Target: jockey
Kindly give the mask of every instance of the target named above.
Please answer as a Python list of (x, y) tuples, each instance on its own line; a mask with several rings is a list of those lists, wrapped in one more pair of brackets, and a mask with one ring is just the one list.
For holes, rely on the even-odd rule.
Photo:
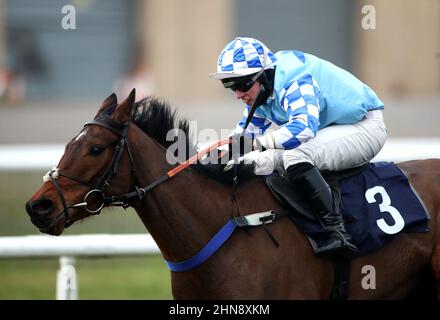
[[(226, 45), (219, 55), (217, 65), (217, 72), (209, 77), (221, 80), (223, 86), (234, 91), (237, 99), (241, 99), (246, 105), (243, 117), (233, 133), (242, 134), (249, 113), (252, 107), (257, 107), (244, 134), (252, 139), (254, 148), (264, 151), (261, 155), (270, 151), (283, 150), (281, 159), (288, 181), (308, 193), (308, 200), (328, 234), (328, 240), (316, 249), (317, 256), (351, 256), (357, 252), (357, 247), (351, 243), (351, 236), (346, 230), (340, 209), (334, 207), (332, 190), (322, 176), (320, 170), (337, 171), (366, 164), (375, 157), (384, 145), (387, 135), (382, 113), (384, 105), (372, 89), (348, 72), (327, 61), (310, 54), (298, 51), (281, 51), (273, 54), (261, 41), (251, 38), (238, 37)], [(268, 132), (267, 130), (274, 123), (278, 125), (278, 129)]]

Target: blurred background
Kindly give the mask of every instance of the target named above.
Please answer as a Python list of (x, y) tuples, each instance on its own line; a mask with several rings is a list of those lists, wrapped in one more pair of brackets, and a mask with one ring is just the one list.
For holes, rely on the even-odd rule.
[[(58, 152), (66, 142), (80, 131), (83, 123), (93, 118), (103, 99), (114, 91), (122, 101), (135, 86), (138, 99), (148, 95), (154, 95), (169, 101), (181, 116), (193, 121), (199, 132), (204, 129), (232, 129), (242, 114), (242, 107), (231, 92), (223, 89), (220, 82), (208, 79), (208, 74), (216, 71), (217, 57), (224, 45), (238, 35), (260, 39), (273, 51), (293, 49), (312, 53), (350, 71), (376, 91), (385, 104), (385, 117), (390, 138), (417, 138), (421, 141), (440, 138), (440, 38), (440, 0), (271, 0), (185, 0), (75, 0), (0, 0), (0, 162), (14, 150), (17, 162), (30, 163), (43, 153)], [(79, 259), (77, 265), (81, 299), (171, 299), (169, 274), (160, 256), (147, 257)], [(2, 165), (0, 173), (0, 236), (38, 234), (24, 211), (24, 204), (40, 185), (42, 175), (58, 162), (56, 157), (51, 166), (27, 166)], [(55, 295), (55, 276), (58, 263), (56, 259), (0, 259), (0, 299), (53, 299)], [(104, 233), (147, 233), (134, 211), (108, 210), (99, 216), (88, 219), (71, 227), (65, 234)], [(67, 4), (74, 8), (74, 29), (63, 28), (63, 21), (71, 12), (62, 11)], [(35, 153), (19, 152), (33, 149)]]

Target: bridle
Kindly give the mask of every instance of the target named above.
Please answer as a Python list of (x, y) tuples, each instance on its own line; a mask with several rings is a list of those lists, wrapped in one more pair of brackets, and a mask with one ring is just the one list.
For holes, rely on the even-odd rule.
[[(49, 171), (43, 178), (44, 182), (49, 181), (53, 184), (61, 200), (63, 209), (45, 229), (49, 229), (55, 225), (60, 219), (65, 218), (65, 227), (69, 227), (73, 222), (69, 214), (69, 208), (83, 208), (88, 212), (95, 215), (100, 213), (104, 206), (108, 205), (128, 207), (129, 203), (122, 201), (118, 201), (115, 196), (105, 197), (105, 189), (109, 186), (112, 179), (117, 173), (121, 157), (126, 149), (129, 157), (131, 171), (131, 175), (132, 182), (134, 174), (132, 153), (129, 146), (127, 137), (128, 127), (128, 123), (121, 124), (112, 119), (110, 116), (104, 115), (96, 118), (92, 121), (85, 123), (84, 127), (91, 125), (98, 125), (106, 128), (118, 135), (119, 141), (116, 146), (113, 155), (112, 160), (96, 183), (92, 185), (81, 180), (75, 177), (70, 176), (62, 172), (56, 167)], [(68, 206), (62, 189), (56, 179), (60, 176), (91, 188), (84, 197), (83, 202)], [(142, 197), (141, 190), (139, 196)], [(94, 205), (91, 203), (98, 203)]]
[[(91, 185), (75, 177), (69, 176), (62, 172), (56, 167), (49, 171), (43, 178), (44, 183), (50, 181), (54, 186), (61, 200), (64, 209), (55, 217), (49, 225), (40, 229), (44, 232), (51, 229), (55, 225), (63, 218), (65, 218), (65, 229), (74, 223), (69, 214), (69, 209), (74, 208), (83, 208), (88, 212), (95, 215), (99, 214), (104, 207), (109, 206), (121, 206), (125, 209), (134, 205), (134, 202), (143, 198), (149, 191), (171, 178), (208, 153), (222, 145), (231, 143), (231, 139), (222, 140), (203, 150), (171, 170), (147, 186), (141, 188), (134, 184), (134, 174), (133, 157), (129, 145), (127, 136), (128, 130), (128, 122), (124, 124), (115, 121), (108, 115), (100, 115), (92, 121), (85, 123), (84, 127), (91, 125), (97, 125), (105, 128), (113, 132), (119, 136), (119, 141), (116, 147), (111, 161), (96, 184)], [(112, 179), (117, 173), (121, 157), (125, 150), (127, 150), (131, 169), (131, 183), (133, 191), (119, 195), (106, 196), (105, 191)], [(56, 179), (60, 176), (91, 188), (86, 194), (82, 202), (68, 206), (63, 191)]]

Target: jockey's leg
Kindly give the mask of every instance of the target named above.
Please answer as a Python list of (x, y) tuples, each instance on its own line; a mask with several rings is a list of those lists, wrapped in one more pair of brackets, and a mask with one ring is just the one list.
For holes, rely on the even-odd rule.
[(380, 151), (386, 140), (386, 131), (381, 111), (368, 112), (364, 119), (354, 124), (330, 126), (319, 131), (315, 138), (301, 145), (297, 148), (283, 152), (283, 163), (289, 180), (296, 183), (310, 195), (311, 205), (316, 211), (329, 233), (329, 241), (323, 244), (319, 251), (322, 255), (335, 253), (335, 251), (354, 251), (356, 247), (350, 243), (350, 237), (345, 228), (339, 208), (333, 208), (333, 196), (331, 190), (326, 182), (322, 177), (319, 170), (327, 170), (336, 171), (358, 166), (368, 163)]
[(308, 195), (308, 199), (318, 218), (322, 223), (329, 236), (327, 240), (316, 249), (317, 256), (334, 256), (336, 255), (350, 257), (354, 255), (358, 250), (356, 246), (351, 243), (351, 236), (346, 230), (340, 209), (334, 206), (333, 194), (329, 186), (322, 176), (319, 170), (314, 166), (306, 161), (289, 167), (287, 171), (287, 176), (289, 181), (295, 184)]
[(321, 170), (337, 171), (359, 166), (367, 163), (374, 158), (381, 149), (387, 139), (386, 131), (382, 116), (382, 112), (378, 110), (367, 113), (367, 117), (354, 124), (340, 125), (333, 125), (325, 128), (318, 131), (316, 137), (292, 150), (287, 150), (283, 152), (283, 162), (285, 170), (292, 165), (303, 162), (309, 162), (313, 164)]

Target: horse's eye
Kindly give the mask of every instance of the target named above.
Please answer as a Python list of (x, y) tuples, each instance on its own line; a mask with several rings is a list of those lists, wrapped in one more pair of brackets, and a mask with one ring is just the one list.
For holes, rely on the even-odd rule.
[(103, 147), (95, 145), (89, 148), (89, 154), (92, 156), (97, 156), (101, 154), (103, 150)]

